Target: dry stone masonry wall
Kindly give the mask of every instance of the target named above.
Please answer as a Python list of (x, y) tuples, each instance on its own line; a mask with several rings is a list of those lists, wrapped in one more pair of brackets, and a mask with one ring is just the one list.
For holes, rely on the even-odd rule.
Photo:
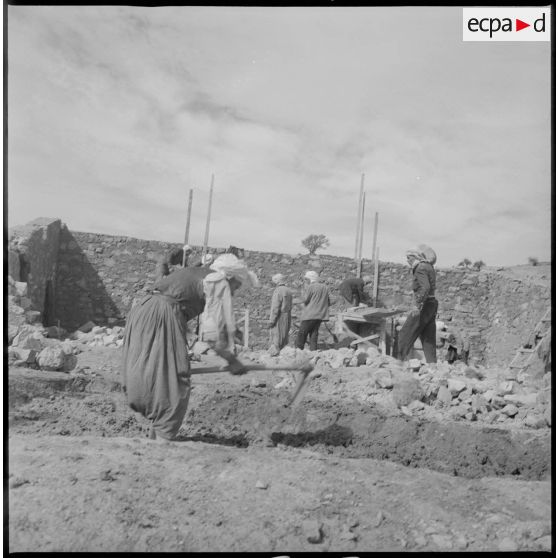
[[(39, 219), (27, 225), (13, 230), (10, 235), (9, 266), (11, 276), (17, 281), (25, 280), (25, 265), (29, 266), (29, 293), (35, 310), (49, 314), (46, 325), (59, 324), (68, 330), (73, 330), (90, 321), (98, 325), (122, 325), (134, 299), (148, 292), (155, 280), (155, 268), (158, 257), (166, 251), (181, 245), (126, 237), (69, 231), (58, 219)], [(486, 270), (477, 271), (449, 268), (438, 268), (437, 275), (438, 318), (470, 338), (472, 358), (485, 364), (502, 364), (510, 361), (515, 351), (550, 305), (550, 284), (538, 285), (508, 277)], [(325, 255), (289, 255), (245, 250), (247, 264), (260, 276), (261, 288), (241, 288), (235, 302), (239, 320), (247, 309), (250, 319), (250, 347), (257, 349), (268, 347), (269, 331), (263, 327), (267, 319), (273, 286), (269, 278), (278, 271), (285, 275), (296, 296), (301, 294), (303, 273), (310, 268), (318, 271), (330, 290), (332, 303), (330, 324), (321, 328), (320, 342), (332, 342), (333, 316), (345, 306), (338, 291), (339, 282), (356, 270), (352, 259)], [(380, 261), (379, 266), (378, 306), (409, 306), (412, 299), (411, 278), (408, 266)], [(52, 310), (44, 309), (47, 280), (53, 285), (54, 301)], [(373, 275), (372, 261), (363, 260), (363, 273)], [(189, 261), (194, 262), (200, 258), (202, 247), (196, 247)], [(293, 316), (296, 325), (300, 306), (294, 305)], [(209, 248), (212, 253), (224, 252), (224, 248)]]
[(15, 281), (27, 283), (27, 297), (30, 302), (29, 306), (38, 310), (43, 314), (49, 314), (46, 319), (52, 319), (52, 313), (54, 309), (54, 284), (56, 280), (57, 267), (60, 233), (62, 225), (60, 219), (39, 218), (23, 226), (15, 227), (10, 230), (8, 246), (8, 273)]

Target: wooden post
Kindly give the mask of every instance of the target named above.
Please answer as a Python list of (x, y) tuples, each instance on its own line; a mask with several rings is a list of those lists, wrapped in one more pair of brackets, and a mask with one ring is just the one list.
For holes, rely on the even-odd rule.
[(205, 233), (203, 249), (202, 254), (202, 261), (207, 252), (210, 224), (211, 212), (213, 192), (214, 180), (214, 175), (212, 174), (211, 178), (211, 182), (209, 196), (208, 208)]
[[(185, 237), (184, 244), (188, 244), (191, 214), (192, 201), (193, 197), (193, 190), (194, 189), (190, 188), (189, 193), (188, 205), (186, 225), (185, 233)], [(186, 254), (184, 251), (182, 266), (185, 267), (186, 261)]]
[(244, 347), (248, 349), (249, 335), (249, 310), (247, 309), (245, 310), (244, 321)]
[(375, 213), (374, 232), (373, 237), (372, 258), (372, 262), (374, 263), (376, 259), (376, 244), (377, 240), (378, 220), (378, 212)]
[(361, 183), (359, 197), (359, 203), (357, 215), (357, 227), (355, 244), (355, 248), (354, 257), (356, 263), (358, 260), (358, 250), (360, 235), (360, 231), (362, 208), (362, 204), (364, 189), (364, 174), (361, 175)]
[(365, 206), (366, 192), (363, 192), (362, 197), (362, 203), (360, 221), (360, 228), (359, 249), (358, 253), (359, 267), (363, 266), (362, 265), (362, 252), (363, 240), (364, 224)]
[(379, 252), (379, 248), (378, 246), (374, 260), (374, 271), (373, 294), (373, 304), (375, 308), (377, 303), (378, 281), (378, 272)]

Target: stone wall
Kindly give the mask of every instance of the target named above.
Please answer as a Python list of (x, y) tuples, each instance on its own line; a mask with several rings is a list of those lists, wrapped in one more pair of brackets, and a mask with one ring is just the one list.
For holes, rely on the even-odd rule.
[[(45, 284), (44, 278), (53, 278), (55, 266), (52, 261), (56, 252), (55, 317), (65, 329), (74, 330), (89, 320), (101, 325), (122, 325), (135, 297), (143, 296), (154, 284), (157, 258), (167, 250), (182, 245), (124, 237), (70, 231), (60, 224), (56, 238), (54, 222), (44, 224), (40, 232), (34, 229), (26, 244), (27, 256), (35, 273), (44, 269), (44, 277), (39, 281), (34, 281), (35, 300), (41, 299), (40, 286)], [(515, 351), (550, 305), (550, 284), (538, 285), (504, 276), (498, 272), (483, 270), (479, 272), (452, 268), (437, 268), (438, 318), (471, 338), (471, 357), (486, 364), (504, 364), (510, 361)], [(269, 331), (265, 328), (273, 286), (270, 279), (274, 273), (284, 273), (296, 296), (301, 294), (302, 276), (307, 269), (317, 270), (330, 289), (332, 302), (332, 316), (345, 306), (337, 290), (340, 281), (355, 271), (353, 259), (331, 256), (289, 255), (245, 250), (245, 258), (250, 268), (258, 274), (262, 285), (258, 289), (243, 287), (235, 298), (235, 307), (239, 320), (248, 309), (250, 320), (250, 346), (256, 349), (268, 346)], [(411, 278), (408, 266), (380, 261), (379, 268), (378, 306), (409, 306), (412, 299)], [(332, 321), (321, 328), (319, 342), (331, 342)], [(363, 274), (373, 275), (372, 261), (364, 259)], [(201, 247), (194, 247), (194, 254), (189, 258), (192, 263), (201, 257)], [(294, 305), (293, 320), (297, 324), (300, 306)], [(47, 249), (38, 249), (37, 234)], [(209, 247), (211, 252), (225, 252), (224, 248)]]
[(31, 302), (31, 308), (41, 312), (44, 325), (53, 325), (55, 321), (55, 288), (60, 237), (62, 225), (59, 219), (40, 218), (22, 226), (14, 227), (9, 230), (8, 253), (8, 273), (16, 281), (27, 283), (27, 296)]
[(531, 332), (552, 304), (550, 287), (546, 285), (536, 284), (495, 274), (490, 277), (490, 288), (489, 306), (486, 313), (490, 316), (488, 327), (483, 333), (486, 339), (485, 360), (489, 363), (496, 363), (504, 361), (509, 362), (517, 349), (529, 336)]

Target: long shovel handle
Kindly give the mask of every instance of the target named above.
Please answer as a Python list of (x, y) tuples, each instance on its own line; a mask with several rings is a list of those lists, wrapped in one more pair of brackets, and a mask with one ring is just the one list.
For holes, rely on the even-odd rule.
[[(313, 369), (310, 365), (295, 366), (275, 365), (247, 364), (245, 364), (244, 367), (246, 371), (300, 371), (308, 373)], [(223, 372), (228, 372), (227, 367), (218, 367), (209, 367), (191, 368), (191, 375), (200, 374), (207, 374)]]

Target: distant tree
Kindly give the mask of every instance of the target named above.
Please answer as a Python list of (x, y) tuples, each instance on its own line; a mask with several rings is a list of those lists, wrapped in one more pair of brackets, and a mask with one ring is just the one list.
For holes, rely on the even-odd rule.
[(537, 266), (539, 262), (538, 258), (534, 257), (529, 257), (528, 260), (529, 264), (533, 266)]
[(479, 270), (486, 265), (482, 260), (478, 260), (472, 264), (472, 268), (477, 271), (481, 271)]
[(462, 267), (469, 268), (471, 265), (472, 263), (467, 257), (460, 262), (458, 263), (458, 267)]
[(307, 237), (301, 241), (303, 247), (309, 251), (309, 254), (315, 254), (316, 251), (328, 247), (330, 243), (326, 236), (322, 234), (316, 235), (317, 234), (312, 234)]

